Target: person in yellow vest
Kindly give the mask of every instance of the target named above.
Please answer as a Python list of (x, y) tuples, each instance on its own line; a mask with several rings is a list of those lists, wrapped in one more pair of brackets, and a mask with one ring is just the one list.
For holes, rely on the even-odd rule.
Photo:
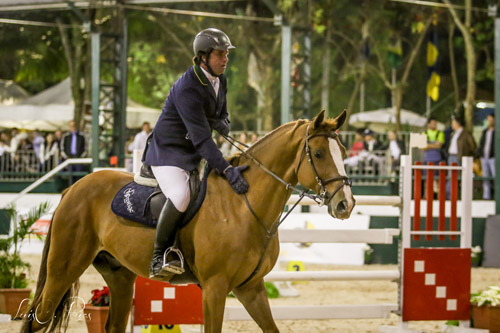
[(427, 147), (423, 148), (424, 152), (424, 159), (423, 163), (426, 164), (429, 162), (435, 163), (433, 164), (436, 165), (443, 160), (441, 152), (441, 148), (445, 141), (445, 137), (443, 132), (437, 129), (437, 121), (433, 118), (429, 118), (427, 122), (427, 129), (425, 133), (427, 140)]

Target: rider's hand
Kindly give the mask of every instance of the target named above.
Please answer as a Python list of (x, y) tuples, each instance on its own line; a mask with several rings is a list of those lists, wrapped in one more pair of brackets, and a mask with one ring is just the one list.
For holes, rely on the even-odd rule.
[(229, 166), (223, 173), (232, 187), (234, 191), (238, 194), (243, 194), (248, 192), (249, 186), (247, 182), (243, 177), (242, 172), (248, 168), (248, 165), (236, 167)]
[(228, 119), (219, 119), (213, 123), (213, 129), (217, 130), (216, 131), (222, 135), (226, 136), (229, 134), (230, 130), (230, 123)]

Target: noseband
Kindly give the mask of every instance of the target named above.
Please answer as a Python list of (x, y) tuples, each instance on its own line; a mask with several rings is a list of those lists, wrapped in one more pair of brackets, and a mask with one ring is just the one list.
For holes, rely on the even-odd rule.
[[(312, 199), (320, 205), (327, 205), (339, 190), (344, 186), (352, 186), (352, 183), (347, 176), (334, 177), (324, 180), (320, 177), (318, 173), (312, 158), (311, 151), (309, 144), (309, 140), (316, 137), (323, 137), (330, 138), (336, 140), (339, 138), (337, 133), (326, 134), (328, 133), (321, 133), (309, 135), (309, 125), (306, 131), (306, 136), (304, 146), (295, 172), (297, 176), (305, 151), (309, 162), (313, 170), (317, 182), (319, 187), (319, 193)], [(325, 186), (336, 181), (342, 181), (342, 183), (335, 189), (333, 193), (329, 195)]]

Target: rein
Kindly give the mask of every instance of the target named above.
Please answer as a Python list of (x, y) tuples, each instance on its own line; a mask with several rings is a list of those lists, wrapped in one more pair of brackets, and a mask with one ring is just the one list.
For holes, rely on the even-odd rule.
[[(315, 137), (324, 137), (336, 139), (339, 136), (335, 133), (331, 134), (319, 134), (309, 135), (309, 125), (306, 131), (306, 136), (305, 141), (297, 167), (295, 171), (297, 175), (304, 155), (305, 150), (309, 162), (314, 172), (316, 180), (320, 189), (320, 194), (311, 194), (309, 189), (302, 190), (285, 181), (269, 169), (253, 156), (249, 154), (233, 142), (237, 142), (247, 148), (249, 147), (245, 144), (240, 142), (234, 138), (228, 135), (222, 135), (227, 141), (245, 156), (255, 163), (268, 174), (286, 186), (286, 190), (285, 201), (282, 206), (285, 206), (288, 195), (288, 191), (293, 190), (299, 192), (299, 198), (295, 204), (290, 208), (282, 219), (283, 210), (272, 225), (270, 229), (267, 229), (264, 223), (257, 215), (249, 202), (247, 195), (244, 194), (245, 202), (249, 210), (264, 231), (267, 239), (264, 251), (255, 269), (249, 277), (236, 288), (240, 287), (252, 279), (258, 272), (263, 262), (264, 256), (269, 246), (271, 238), (272, 240), (277, 232), (279, 227), (296, 207), (304, 197), (308, 197), (320, 205), (327, 205), (338, 191), (345, 185), (351, 186), (351, 182), (348, 177), (344, 176), (330, 178), (326, 180), (321, 179), (313, 162), (309, 145), (309, 140)], [(331, 195), (328, 195), (326, 185), (332, 182), (342, 180), (342, 182)]]

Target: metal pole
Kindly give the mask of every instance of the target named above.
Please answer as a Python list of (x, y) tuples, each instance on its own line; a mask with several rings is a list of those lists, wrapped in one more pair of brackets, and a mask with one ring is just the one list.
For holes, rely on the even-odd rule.
[(304, 67), (304, 115), (308, 118), (312, 118), (310, 107), (310, 100), (311, 78), (311, 40), (310, 33), (308, 30), (305, 34), (304, 41), (305, 62)]
[[(495, 132), (497, 136), (500, 135), (500, 18), (495, 18)], [(500, 214), (500, 144), (495, 144), (495, 170), (499, 172), (495, 172), (494, 190), (494, 194), (496, 209), (496, 214)]]
[(91, 68), (92, 110), (92, 148), (91, 155), (93, 160), (92, 164), (92, 168), (99, 166), (99, 135), (100, 131), (99, 126), (99, 116), (100, 112), (99, 107), (100, 103), (99, 99), (100, 99), (99, 93), (100, 89), (100, 33), (95, 32), (91, 34), (91, 54), (92, 64)]
[(281, 124), (284, 124), (290, 121), (290, 75), (291, 53), (291, 26), (283, 24), (282, 27), (282, 77), (281, 89), (282, 87), (281, 96)]
[(429, 118), (430, 118), (431, 110), (431, 99), (427, 94), (426, 97), (426, 117)]
[(364, 112), (365, 108), (365, 82), (363, 81), (360, 86), (360, 112)]

